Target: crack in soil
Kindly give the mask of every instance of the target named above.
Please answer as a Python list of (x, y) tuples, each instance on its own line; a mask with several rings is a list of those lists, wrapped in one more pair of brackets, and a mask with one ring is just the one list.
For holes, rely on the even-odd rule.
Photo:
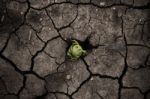
[[(49, 56), (50, 57), (55, 59), (57, 57), (53, 57), (44, 51), (44, 50), (47, 46), (49, 42), (58, 38), (60, 38), (68, 44), (69, 47), (70, 45), (71, 40), (67, 40), (63, 38), (60, 32), (62, 30), (71, 26), (75, 21), (79, 15), (78, 8), (78, 6), (93, 6), (99, 9), (103, 9), (110, 8), (117, 6), (122, 7), (127, 7), (126, 10), (127, 12), (127, 9), (134, 9), (141, 10), (150, 9), (150, 3), (146, 4), (148, 5), (138, 6), (134, 6), (135, 1), (133, 0), (133, 1), (132, 5), (121, 3), (121, 1), (117, 4), (113, 4), (106, 6), (100, 6), (96, 4), (92, 3), (92, 0), (88, 3), (74, 3), (67, 1), (68, 2), (54, 3), (50, 4), (40, 9), (32, 7), (30, 2), (29, 0), (23, 1), (19, 1), (17, 0), (17, 2), (22, 3), (27, 3), (28, 7), (23, 16), (23, 22), (20, 23), (19, 26), (14, 29), (9, 34), (9, 35), (6, 40), (4, 47), (1, 49), (0, 54), (0, 58), (8, 62), (15, 70), (17, 72), (22, 75), (23, 79), (23, 85), (20, 87), (18, 92), (16, 93), (18, 94), (8, 93), (10, 91), (7, 91), (6, 85), (2, 78), (0, 76), (0, 79), (4, 85), (5, 89), (7, 93), (3, 97), (7, 96), (8, 95), (14, 95), (18, 97), (18, 99), (20, 99), (19, 96), (20, 94), (26, 86), (26, 82), (27, 78), (26, 75), (29, 74), (35, 75), (37, 78), (45, 82), (45, 77), (42, 77), (35, 72), (33, 71), (35, 60), (35, 59), (39, 54), (43, 52)], [(51, 20), (55, 30), (56, 30), (59, 35), (51, 39), (50, 39), (46, 42), (41, 39), (37, 34), (40, 31), (35, 30), (31, 25), (27, 25), (30, 26), (36, 33), (37, 38), (44, 43), (44, 46), (33, 55), (31, 59), (31, 63), (30, 70), (28, 71), (21, 71), (15, 63), (11, 60), (5, 56), (4, 57), (3, 53), (7, 47), (9, 42), (12, 35), (16, 33), (16, 31), (20, 29), (20, 27), (26, 24), (26, 17), (30, 9), (38, 10), (39, 11), (44, 10), (49, 18)], [(101, 79), (105, 78), (113, 80), (117, 80), (119, 85), (118, 94), (118, 99), (121, 99), (122, 95), (121, 93), (122, 89), (135, 89), (139, 91), (143, 96), (144, 94), (144, 99), (148, 99), (147, 97), (150, 92), (150, 90), (146, 91), (147, 92), (142, 92), (140, 88), (135, 86), (130, 87), (126, 86), (123, 85), (123, 78), (125, 77), (126, 73), (128, 70), (128, 68), (132, 68), (127, 65), (128, 47), (131, 46), (137, 46), (144, 47), (150, 49), (150, 47), (146, 45), (140, 44), (129, 44), (128, 45), (126, 36), (124, 32), (124, 20), (122, 15), (121, 18), (121, 32), (122, 32), (125, 43), (126, 51), (124, 58), (124, 64), (125, 62), (124, 68), (120, 77), (116, 77), (105, 75), (100, 74), (98, 73), (94, 74), (89, 68), (89, 66), (83, 56), (81, 59), (85, 65), (86, 67), (86, 69), (89, 73), (90, 74), (87, 79), (80, 83), (80, 84), (76, 89), (76, 90), (71, 93), (73, 94), (70, 94), (63, 92), (56, 91), (56, 92), (48, 92), (47, 88), (45, 87), (46, 92), (41, 95), (35, 97), (35, 99), (42, 99), (46, 97), (50, 93), (50, 94), (54, 94), (56, 99), (59, 99), (56, 94), (59, 94), (67, 96), (69, 99), (73, 99), (73, 97), (72, 96), (78, 92), (81, 88), (84, 85), (89, 82), (92, 77), (98, 77)], [(77, 11), (76, 9), (76, 14), (73, 20), (66, 25), (59, 28), (55, 25), (54, 21), (51, 16), (48, 12), (47, 8), (48, 8), (54, 5), (59, 5), (62, 4), (67, 4), (76, 5)], [(76, 40), (80, 43), (84, 50), (86, 50), (93, 51), (91, 50), (96, 49), (100, 46), (106, 46), (104, 45), (100, 45), (94, 46), (90, 45), (89, 40), (89, 39), (91, 36), (90, 34), (84, 42), (82, 42), (78, 40)], [(150, 54), (148, 54), (144, 63), (144, 64), (146, 67), (149, 60)], [(104, 98), (101, 94), (97, 92), (97, 95), (100, 97), (98, 98), (104, 99)], [(142, 31), (144, 31), (143, 29), (144, 27), (145, 21), (142, 28)], [(60, 66), (61, 66), (64, 62), (61, 64), (56, 64)], [(143, 68), (144, 67), (140, 67), (136, 70)], [(143, 33), (141, 37), (142, 39), (143, 37)], [(89, 23), (91, 19), (92, 18), (90, 18)], [(56, 60), (55, 63), (57, 63)]]

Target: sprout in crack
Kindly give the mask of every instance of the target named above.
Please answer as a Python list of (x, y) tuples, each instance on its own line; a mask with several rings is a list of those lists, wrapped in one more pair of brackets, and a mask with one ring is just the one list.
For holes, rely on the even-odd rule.
[(83, 50), (83, 49), (79, 43), (75, 40), (72, 40), (72, 43), (67, 52), (67, 56), (72, 60), (76, 60), (80, 58), (82, 56), (86, 55), (87, 51), (86, 53), (86, 50)]

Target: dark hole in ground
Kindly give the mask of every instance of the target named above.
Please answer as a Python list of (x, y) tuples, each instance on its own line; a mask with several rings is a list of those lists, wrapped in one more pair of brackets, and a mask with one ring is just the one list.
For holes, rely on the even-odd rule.
[[(89, 36), (84, 40), (86, 41), (82, 41), (75, 39), (71, 38), (73, 39), (67, 39), (68, 47), (65, 49), (67, 49), (66, 52), (66, 58), (68, 58), (67, 55), (68, 50), (72, 44), (72, 40), (76, 40), (79, 44), (79, 46), (80, 44), (84, 51), (85, 49), (87, 52), (87, 54), (91, 52), (93, 48), (94, 49), (98, 48), (98, 45), (96, 46), (91, 45), (90, 42), (90, 36)], [(84, 56), (81, 56), (82, 59)]]

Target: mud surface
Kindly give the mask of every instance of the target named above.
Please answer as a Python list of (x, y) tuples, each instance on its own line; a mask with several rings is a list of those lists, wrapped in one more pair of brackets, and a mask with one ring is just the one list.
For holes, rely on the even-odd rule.
[[(0, 0), (0, 99), (150, 99), (150, 0)], [(87, 55), (76, 61), (71, 61), (66, 58), (66, 51), (70, 43), (71, 38), (80, 41), (82, 47), (88, 51)]]

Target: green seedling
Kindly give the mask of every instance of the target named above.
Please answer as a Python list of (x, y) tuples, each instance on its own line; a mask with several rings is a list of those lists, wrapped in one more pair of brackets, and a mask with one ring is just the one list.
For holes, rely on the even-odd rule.
[(67, 52), (67, 56), (72, 60), (76, 60), (80, 58), (82, 56), (86, 55), (87, 52), (85, 51), (87, 50), (83, 50), (83, 49), (79, 43), (75, 40), (72, 40), (72, 44), (69, 48)]

